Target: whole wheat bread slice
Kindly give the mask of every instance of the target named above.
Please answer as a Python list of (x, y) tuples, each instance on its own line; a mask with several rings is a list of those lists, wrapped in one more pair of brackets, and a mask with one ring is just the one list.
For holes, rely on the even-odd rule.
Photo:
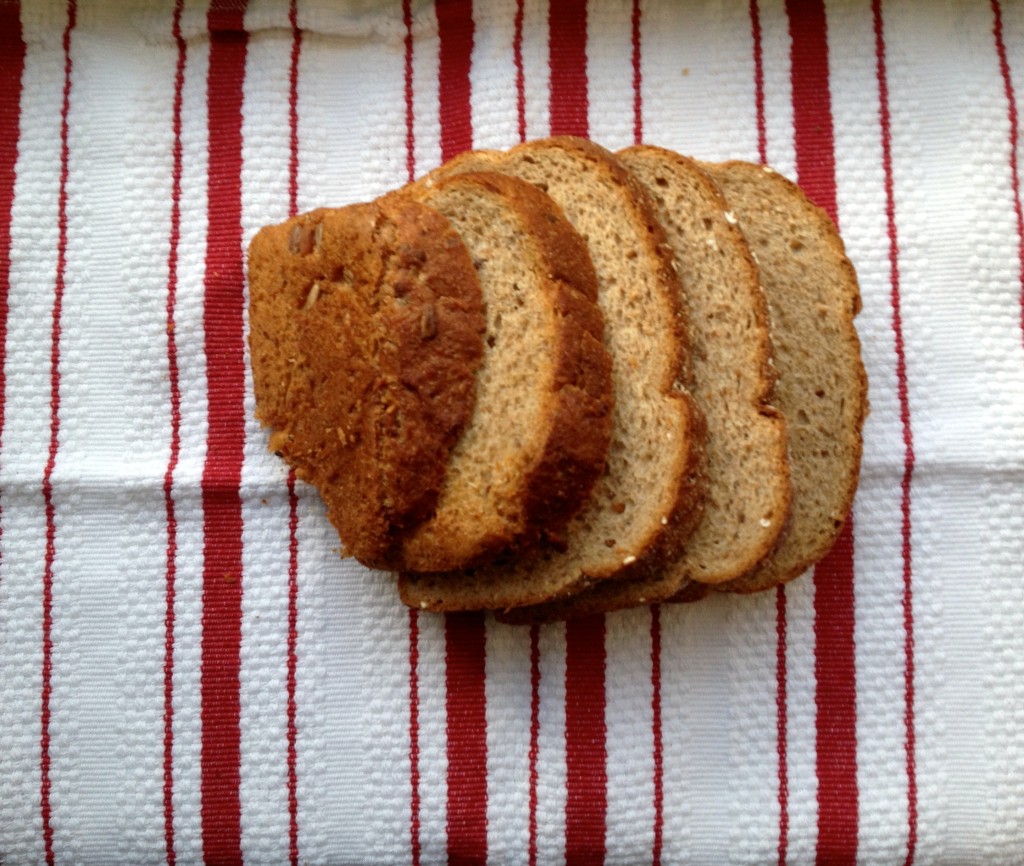
[(616, 399), (607, 469), (583, 509), (568, 524), (565, 545), (547, 545), (529, 554), (484, 568), (433, 575), (402, 575), (398, 585), (405, 603), (429, 610), (504, 609), (533, 604), (577, 591), (592, 581), (631, 577), (643, 563), (674, 557), (700, 518), (705, 484), (703, 471), (704, 421), (688, 390), (691, 381), (685, 312), (680, 301), (680, 284), (659, 222), (644, 187), (608, 152), (592, 143), (572, 138), (554, 138), (521, 145), (506, 153), (467, 154), (420, 183), (428, 187), (455, 172), (489, 169), (520, 176), (550, 194), (588, 245), (599, 282), (598, 303), (604, 315)]
[(402, 556), (406, 570), (434, 572), (466, 567), (505, 549), (526, 547), (544, 537), (559, 539), (568, 521), (584, 502), (604, 468), (612, 424), (611, 363), (603, 344), (603, 320), (596, 304), (597, 282), (586, 246), (551, 199), (523, 180), (491, 172), (457, 174), (406, 192), (449, 219), (471, 255), (479, 276), (487, 320), (483, 360), (477, 374), (475, 408), (452, 452), (434, 513), (402, 540)]
[(791, 495), (785, 421), (770, 402), (775, 378), (766, 299), (758, 281), (758, 270), (742, 233), (727, 214), (727, 204), (716, 184), (694, 161), (673, 152), (650, 146), (633, 146), (615, 154), (648, 189), (676, 259), (688, 308), (693, 370), (693, 394), (706, 419), (708, 491), (703, 518), (678, 558), (650, 570), (636, 581), (600, 583), (578, 594), (537, 608), (521, 608), (502, 618), (515, 622), (561, 619), (669, 600), (687, 590), (688, 597), (701, 594), (698, 587), (687, 588), (689, 583), (718, 584), (744, 575), (773, 549), (788, 515)]
[(483, 353), (484, 314), (479, 280), (469, 255), (453, 227), (433, 209), (412, 200), (315, 211), (260, 230), (248, 248), (250, 346), (257, 417), (272, 430), (269, 447), (281, 454), (301, 478), (317, 486), (346, 551), (370, 567), (403, 568), (402, 536), (432, 513), (444, 481), (449, 455), (473, 409), (475, 376)]
[(862, 307), (856, 275), (834, 223), (823, 210), (811, 203), (798, 186), (767, 167), (740, 162), (704, 166), (721, 188), (757, 260), (772, 319), (775, 364), (778, 370), (775, 404), (787, 419), (793, 495), (788, 531), (770, 556), (746, 575), (719, 588), (742, 592), (761, 591), (796, 577), (828, 553), (849, 515), (859, 477), (863, 423), (868, 410), (867, 385), (854, 318)]

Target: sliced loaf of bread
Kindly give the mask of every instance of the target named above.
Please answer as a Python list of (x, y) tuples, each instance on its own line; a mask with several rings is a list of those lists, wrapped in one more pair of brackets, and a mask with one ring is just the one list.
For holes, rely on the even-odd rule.
[(605, 317), (605, 343), (610, 354), (616, 399), (607, 468), (583, 509), (568, 524), (564, 545), (548, 544), (531, 553), (482, 568), (430, 575), (403, 574), (398, 584), (404, 602), (430, 610), (505, 609), (536, 603), (577, 591), (593, 581), (635, 576), (642, 564), (674, 558), (700, 518), (704, 493), (704, 420), (690, 394), (691, 377), (687, 328), (679, 279), (654, 207), (642, 185), (609, 152), (585, 140), (557, 138), (523, 144), (506, 153), (469, 154), (456, 160), (418, 184), (426, 189), (459, 172), (489, 169), (523, 178), (547, 193), (557, 203), (586, 242), (597, 273), (599, 305)]
[(676, 259), (688, 309), (693, 370), (693, 393), (706, 419), (708, 488), (704, 516), (677, 559), (648, 570), (639, 580), (599, 583), (579, 594), (535, 609), (521, 608), (504, 618), (516, 621), (558, 619), (665, 601), (684, 593), (699, 594), (698, 587), (687, 589), (689, 583), (718, 584), (742, 576), (770, 553), (788, 516), (791, 495), (785, 421), (770, 402), (775, 381), (767, 305), (752, 255), (716, 184), (694, 161), (667, 150), (650, 146), (633, 146), (615, 154), (648, 189)]
[(318, 487), (347, 552), (372, 568), (403, 568), (402, 536), (434, 512), (451, 453), (473, 409), (476, 375), (483, 353), (484, 314), (478, 277), (468, 252), (451, 224), (433, 209), (411, 200), (318, 210), (260, 230), (248, 250), (250, 348), (257, 416), (271, 430), (270, 447), (281, 454), (301, 478)]
[(793, 498), (787, 532), (770, 556), (742, 577), (719, 588), (743, 592), (763, 590), (796, 577), (828, 553), (848, 517), (858, 480), (862, 445), (862, 427), (868, 409), (866, 377), (854, 320), (862, 305), (856, 276), (834, 224), (825, 212), (810, 202), (798, 186), (767, 167), (740, 162), (704, 166), (721, 188), (757, 260), (771, 315), (775, 363), (779, 372), (774, 403), (787, 419)]
[(475, 409), (450, 455), (445, 480), (432, 515), (402, 539), (402, 558), (408, 571), (436, 572), (460, 568), (488, 559), (501, 550), (525, 547), (543, 538), (560, 539), (570, 518), (583, 504), (604, 468), (612, 425), (611, 363), (603, 342), (603, 319), (596, 304), (597, 282), (587, 248), (554, 202), (529, 183), (500, 173), (458, 173), (404, 193), (442, 213), (458, 232), (477, 269), (487, 315), (483, 361), (476, 376)]

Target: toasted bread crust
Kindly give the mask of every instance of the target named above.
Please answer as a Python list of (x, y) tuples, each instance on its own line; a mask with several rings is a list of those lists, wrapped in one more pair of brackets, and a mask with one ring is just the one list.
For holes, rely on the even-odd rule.
[(471, 261), (455, 231), (439, 214), (414, 202), (391, 202), (318, 210), (261, 230), (249, 249), (251, 354), (258, 418), (273, 430), (270, 443), (303, 478), (319, 488), (346, 551), (371, 568), (401, 568), (401, 537), (431, 513), (443, 481), (448, 456), (473, 408), (475, 372), (482, 356), (484, 318), (479, 284)]
[(320, 491), (346, 552), (370, 567), (397, 572), (401, 601), (431, 611), (490, 610), (503, 623), (543, 623), (652, 603), (697, 601), (713, 590), (746, 593), (769, 589), (796, 577), (827, 556), (849, 516), (859, 478), (868, 387), (854, 320), (861, 303), (856, 275), (832, 220), (792, 183), (766, 167), (736, 161), (710, 166), (660, 148), (637, 145), (614, 154), (584, 139), (556, 136), (500, 151), (467, 152), (417, 181), (372, 203), (318, 210), (262, 230), (249, 246), (250, 348), (257, 418), (270, 429), (269, 446)]

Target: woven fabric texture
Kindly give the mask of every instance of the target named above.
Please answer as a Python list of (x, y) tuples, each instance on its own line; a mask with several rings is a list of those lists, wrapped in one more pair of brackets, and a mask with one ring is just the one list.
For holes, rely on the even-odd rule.
[[(1024, 228), (1020, 104), (1024, 96), (1024, 3), (995, 0), (549, 0), (252, 0), (245, 2), (0, 1), (0, 862), (102, 864), (813, 864), (1024, 864)], [(260, 226), (306, 209), (370, 199), (470, 147), (503, 147), (556, 132), (588, 136), (613, 149), (644, 140), (704, 159), (765, 160), (794, 179), (837, 220), (860, 277), (864, 306), (858, 322), (871, 387), (861, 483), (849, 527), (823, 564), (782, 590), (529, 628), (500, 625), (484, 615), (434, 616), (404, 610), (389, 579), (344, 560), (315, 493), (289, 477), (255, 420), (246, 343), (245, 245)]]

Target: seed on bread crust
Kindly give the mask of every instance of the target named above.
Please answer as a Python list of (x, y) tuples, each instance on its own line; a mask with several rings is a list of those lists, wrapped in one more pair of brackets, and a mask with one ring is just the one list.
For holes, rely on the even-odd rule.
[(320, 281), (314, 281), (303, 303), (302, 309), (303, 313), (309, 311), (316, 302), (320, 294)]
[(436, 311), (433, 305), (429, 304), (424, 307), (420, 321), (420, 331), (421, 337), (425, 340), (432, 340), (437, 334), (437, 320)]
[(297, 255), (306, 256), (318, 249), (323, 235), (323, 227), (321, 222), (311, 225), (307, 223), (296, 223), (289, 236), (288, 247), (290, 252)]

